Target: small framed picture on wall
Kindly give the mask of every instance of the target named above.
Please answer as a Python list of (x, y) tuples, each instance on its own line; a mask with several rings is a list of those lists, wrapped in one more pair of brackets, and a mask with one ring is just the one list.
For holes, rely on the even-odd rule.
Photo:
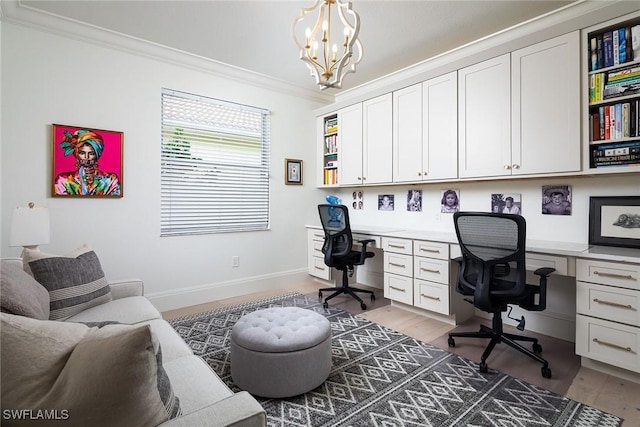
[(302, 185), (303, 181), (302, 176), (302, 169), (303, 161), (298, 159), (285, 159), (285, 185)]

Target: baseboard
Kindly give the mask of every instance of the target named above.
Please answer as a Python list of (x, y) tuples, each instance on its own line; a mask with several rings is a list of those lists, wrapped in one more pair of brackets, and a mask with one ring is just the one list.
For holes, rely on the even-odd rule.
[(272, 274), (249, 277), (241, 279), (182, 288), (169, 291), (149, 293), (145, 295), (156, 308), (161, 312), (239, 296), (262, 291), (299, 284), (308, 281), (310, 277), (307, 268), (287, 271)]
[(631, 371), (601, 362), (591, 359), (585, 357), (581, 357), (581, 366), (587, 368), (630, 381), (640, 384), (640, 373)]

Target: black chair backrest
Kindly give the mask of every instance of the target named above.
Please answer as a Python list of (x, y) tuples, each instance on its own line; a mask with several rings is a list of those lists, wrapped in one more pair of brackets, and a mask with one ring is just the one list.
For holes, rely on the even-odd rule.
[(463, 294), (465, 289), (474, 291), (474, 306), (489, 312), (497, 309), (507, 300), (524, 294), (526, 287), (525, 249), (526, 237), (526, 222), (522, 216), (510, 214), (477, 212), (456, 212), (454, 216), (454, 226), (463, 257), (458, 277), (458, 288)]
[(348, 208), (344, 205), (320, 204), (318, 209), (325, 236), (325, 240), (322, 251), (325, 255), (325, 263), (330, 266), (335, 263), (329, 259), (344, 256), (350, 253), (353, 245), (353, 239), (349, 219)]

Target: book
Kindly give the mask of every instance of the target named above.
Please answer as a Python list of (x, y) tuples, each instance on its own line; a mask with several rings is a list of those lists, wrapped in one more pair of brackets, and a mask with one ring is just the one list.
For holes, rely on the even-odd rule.
[(618, 103), (614, 105), (615, 113), (614, 134), (614, 138), (618, 139), (622, 138), (622, 104)]
[(610, 130), (611, 129), (610, 124), (611, 119), (610, 116), (610, 111), (609, 106), (605, 106), (604, 109), (604, 139), (607, 140), (611, 139)]
[(599, 140), (603, 140), (605, 139), (605, 135), (604, 112), (604, 106), (600, 106), (598, 116), (599, 114), (599, 121), (600, 121), (599, 125), (600, 135)]
[(592, 37), (590, 41), (590, 48), (591, 66), (591, 70), (594, 71), (598, 69), (597, 56), (597, 42), (596, 37)]
[[(636, 60), (640, 59), (640, 25), (636, 25), (632, 27), (631, 28), (632, 50), (632, 56), (634, 60)], [(636, 41), (635, 46), (633, 42), (633, 41), (635, 40)]]
[(630, 103), (627, 102), (622, 104), (621, 109), (622, 120), (621, 129), (621, 137), (624, 138), (630, 137)]
[(604, 66), (604, 62), (603, 41), (603, 36), (601, 35), (597, 35), (596, 37), (597, 53), (597, 69), (603, 68)]
[(623, 27), (617, 30), (618, 34), (618, 54), (619, 64), (627, 62), (626, 45), (627, 47), (626, 36), (626, 28)]
[(637, 131), (637, 104), (638, 100), (637, 100), (630, 102), (629, 113), (629, 121), (630, 125), (629, 134), (630, 137), (634, 137), (638, 136)]
[(612, 65), (617, 65), (620, 63), (619, 56), (619, 34), (618, 30), (614, 30), (613, 32), (612, 30), (612, 45), (613, 61)]
[(604, 63), (604, 67), (609, 67), (614, 65), (613, 60), (614, 62), (613, 53), (613, 33), (611, 31), (603, 33), (603, 43)]

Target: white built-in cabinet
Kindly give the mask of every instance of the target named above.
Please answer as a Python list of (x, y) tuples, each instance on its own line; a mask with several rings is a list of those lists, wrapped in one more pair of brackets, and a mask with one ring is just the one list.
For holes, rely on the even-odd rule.
[(580, 170), (580, 73), (579, 32), (572, 32), (465, 68), (458, 71), (459, 167), (459, 177), (463, 178), (572, 172)]
[(389, 183), (392, 179), (391, 165), (392, 151), (391, 141), (392, 137), (392, 94), (387, 94), (344, 108), (338, 111), (339, 132), (338, 137), (338, 151), (340, 155), (340, 166), (338, 170), (339, 181), (340, 185), (351, 185)]
[(445, 75), (393, 92), (393, 182), (410, 182), (440, 179), (457, 179), (457, 72), (452, 72)]

